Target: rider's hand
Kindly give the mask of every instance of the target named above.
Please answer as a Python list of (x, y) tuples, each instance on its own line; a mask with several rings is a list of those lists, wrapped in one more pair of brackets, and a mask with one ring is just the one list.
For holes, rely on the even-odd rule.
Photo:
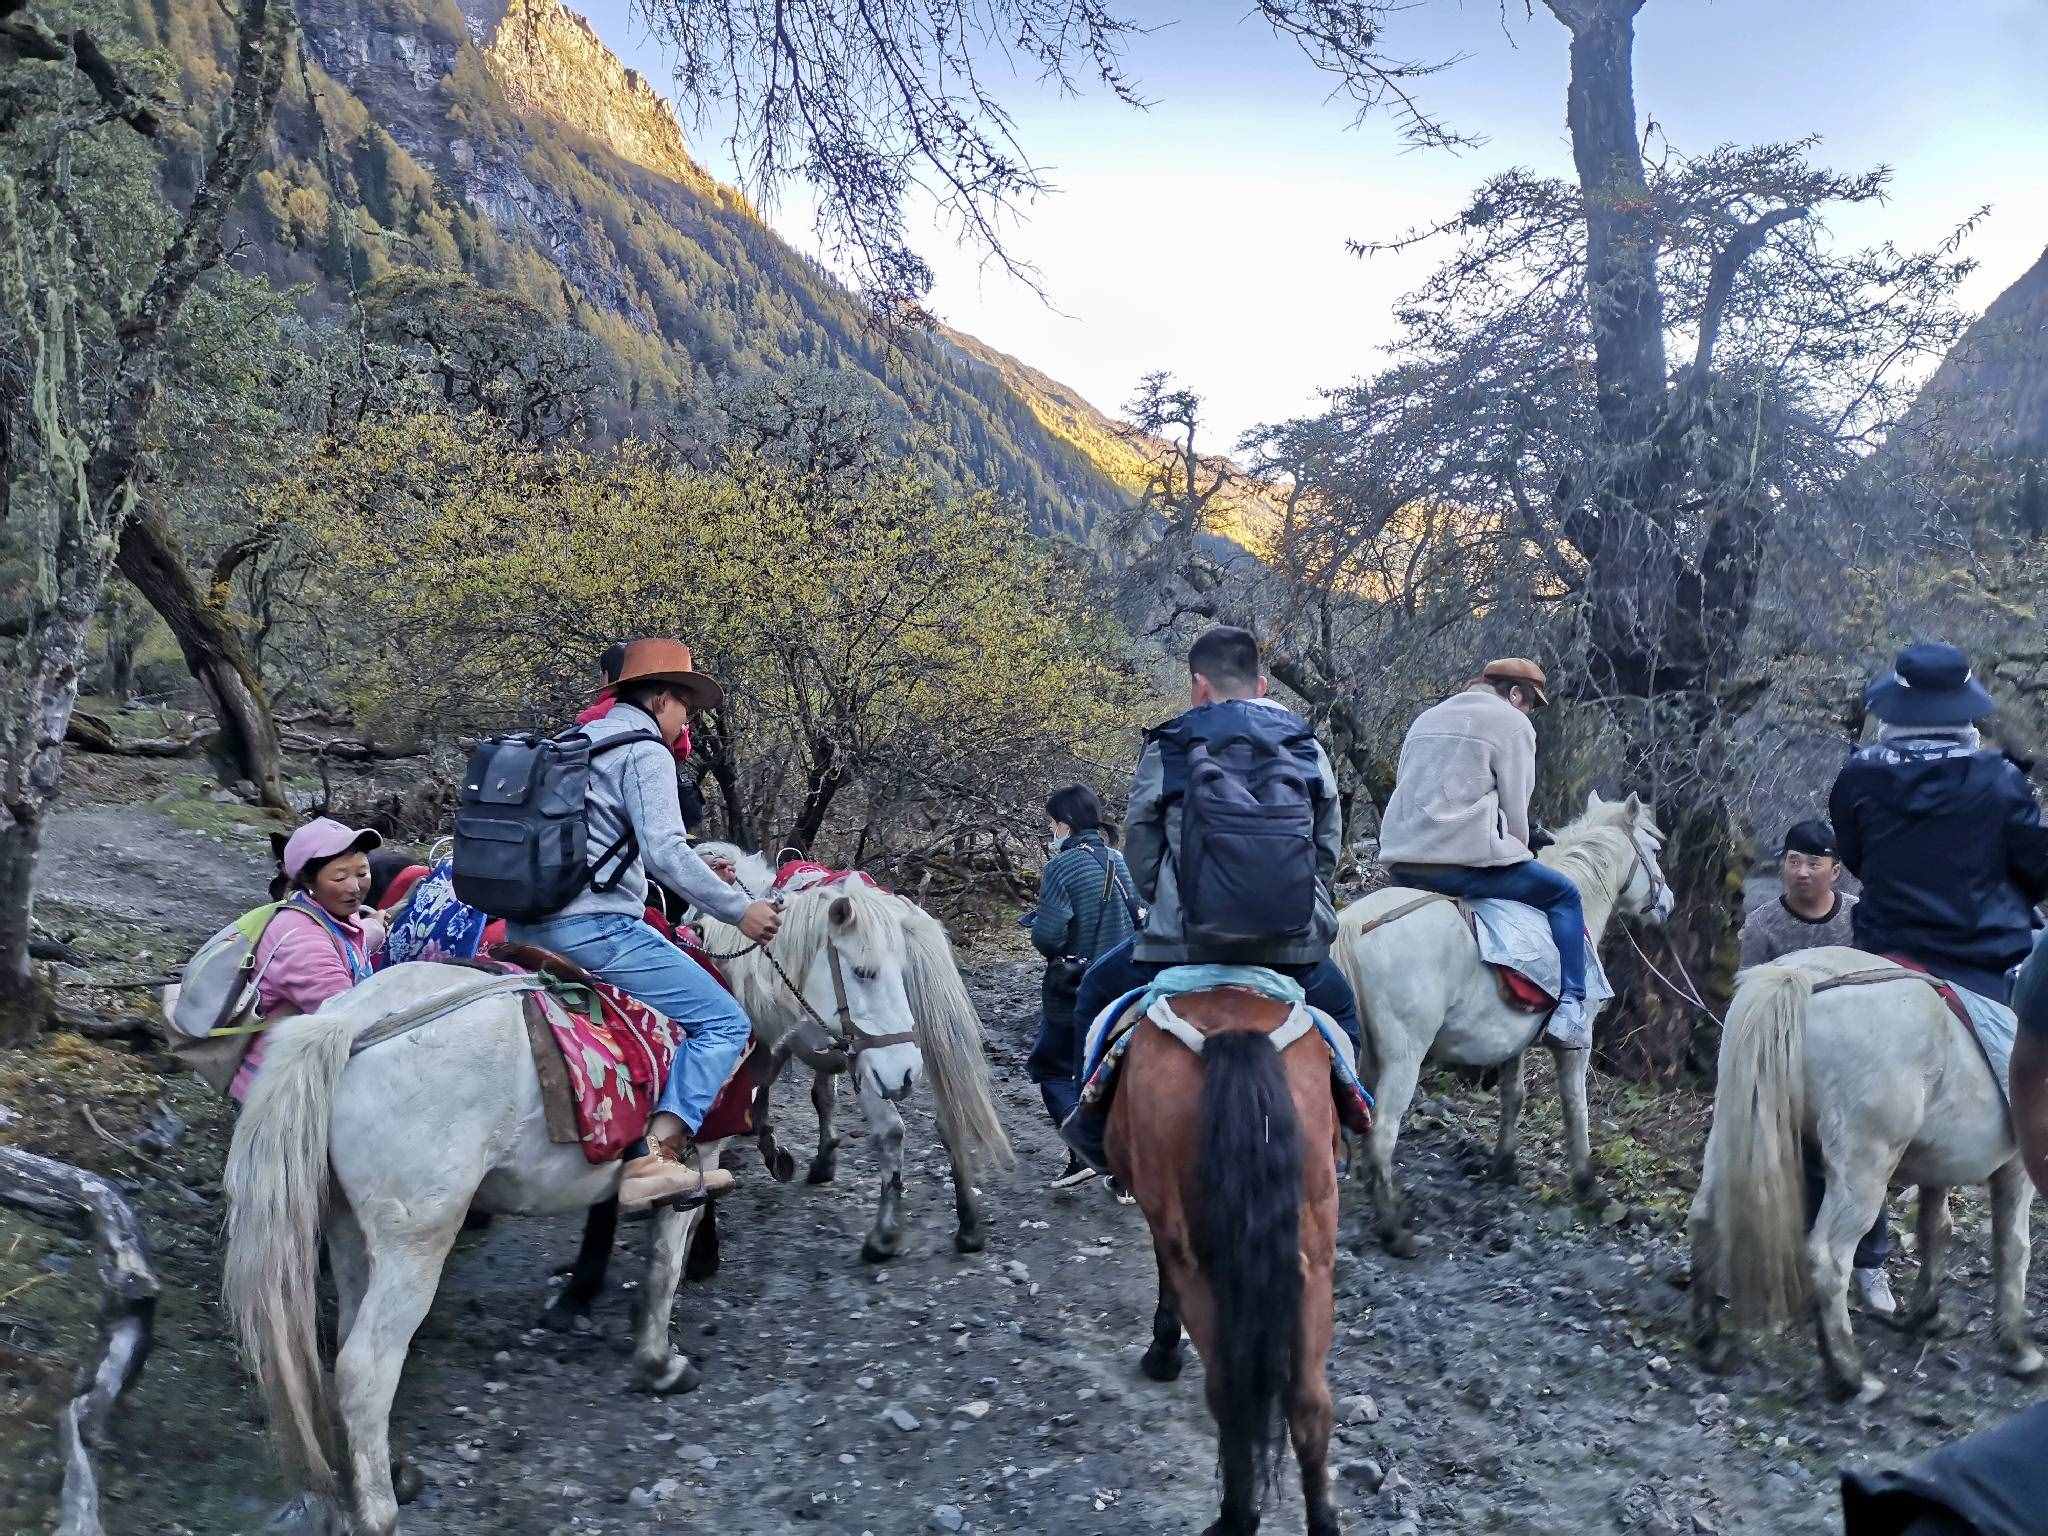
[(757, 900), (750, 904), (742, 915), (738, 926), (745, 937), (758, 944), (764, 944), (776, 937), (782, 922), (782, 915), (779, 909), (769, 901)]
[(705, 858), (706, 865), (720, 880), (729, 885), (737, 884), (737, 872), (735, 867), (730, 861), (714, 856)]

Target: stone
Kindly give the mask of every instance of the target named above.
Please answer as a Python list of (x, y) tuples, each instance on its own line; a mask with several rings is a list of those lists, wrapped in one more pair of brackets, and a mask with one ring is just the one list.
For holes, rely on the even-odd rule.
[(1339, 1404), (1339, 1414), (1341, 1422), (1357, 1424), (1377, 1424), (1380, 1419), (1380, 1411), (1375, 1400), (1371, 1395), (1362, 1393), (1345, 1396)]
[(884, 1410), (881, 1416), (884, 1421), (899, 1431), (906, 1433), (914, 1432), (921, 1428), (921, 1421), (907, 1409), (899, 1405), (892, 1404)]
[(944, 1532), (955, 1533), (963, 1531), (966, 1527), (965, 1515), (959, 1507), (948, 1504), (941, 1504), (934, 1509), (930, 1518), (930, 1524), (933, 1529)]
[(708, 1447), (700, 1443), (691, 1443), (681, 1446), (675, 1454), (683, 1461), (695, 1463), (716, 1462), (717, 1458)]
[(959, 1405), (952, 1411), (957, 1415), (977, 1421), (983, 1419), (990, 1411), (992, 1406), (988, 1401), (976, 1399)]
[(875, 1376), (864, 1374), (855, 1378), (855, 1385), (863, 1391), (873, 1391), (877, 1384)]
[(1377, 1460), (1368, 1458), (1345, 1462), (1342, 1468), (1343, 1478), (1358, 1484), (1368, 1493), (1377, 1492), (1386, 1480), (1385, 1470)]
[(1611, 1201), (1600, 1210), (1599, 1218), (1601, 1225), (1611, 1227), (1620, 1226), (1628, 1220), (1629, 1208), (1620, 1201)]

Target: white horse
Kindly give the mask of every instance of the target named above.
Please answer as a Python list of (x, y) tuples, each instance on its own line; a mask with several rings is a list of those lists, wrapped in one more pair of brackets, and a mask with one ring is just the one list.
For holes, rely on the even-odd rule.
[[(861, 891), (864, 901), (896, 915), (905, 954), (905, 983), (916, 1042), (909, 1047), (859, 1053), (848, 1073), (881, 1160), (880, 1198), (875, 1221), (863, 1243), (862, 1257), (874, 1263), (900, 1252), (904, 1123), (896, 1104), (907, 1096), (921, 1073), (931, 1076), (940, 1133), (951, 1163), (957, 1221), (954, 1245), (960, 1253), (980, 1252), (986, 1245), (986, 1227), (974, 1189), (975, 1170), (986, 1161), (1007, 1166), (1015, 1159), (992, 1098), (982, 1028), (942, 924), (905, 898), (875, 891), (857, 879), (842, 879), (810, 890)], [(807, 1178), (813, 1184), (829, 1183), (836, 1175), (835, 1079), (841, 1068), (796, 1043), (803, 1035), (815, 1042), (822, 1020), (782, 981), (771, 956), (745, 940), (738, 930), (700, 914), (707, 950), (718, 961), (754, 1024), (755, 1034), (774, 1052), (758, 1102), (757, 1134), (770, 1167), (789, 1156), (775, 1144), (767, 1110), (774, 1079), (794, 1051), (815, 1070), (811, 1097), (818, 1116), (820, 1141)], [(751, 895), (767, 896), (776, 876), (767, 858), (730, 844), (705, 843), (699, 852), (732, 863), (740, 886)]]
[[(2027, 1334), (2025, 1310), (2032, 1191), (1999, 1089), (1977, 1044), (1928, 983), (1873, 955), (1839, 946), (1801, 951), (1742, 973), (1721, 1043), (1715, 1113), (1690, 1222), (1695, 1336), (1710, 1367), (1725, 1367), (1732, 1353), (1720, 1325), (1724, 1297), (1741, 1325), (1782, 1323), (1810, 1302), (1829, 1389), (1869, 1404), (1885, 1392), (1883, 1381), (1865, 1371), (1850, 1328), (1846, 1293), (1854, 1247), (1877, 1218), (1892, 1179), (1919, 1185), (1919, 1283), (1899, 1326), (1934, 1333), (1943, 1328), (1939, 1294), (1950, 1231), (1947, 1191), (1953, 1184), (1988, 1183), (1991, 1197), (1996, 1336), (2009, 1371), (2024, 1378), (2041, 1372), (2045, 1360)], [(1826, 1194), (1807, 1234), (1802, 1150), (1816, 1143), (1825, 1169)], [(1857, 974), (1894, 979), (1835, 982)]]
[[(1397, 1257), (1413, 1257), (1418, 1247), (1392, 1173), (1395, 1147), (1425, 1059), (1499, 1068), (1502, 1118), (1492, 1167), (1496, 1177), (1514, 1181), (1517, 1122), (1525, 1098), (1524, 1055), (1539, 1027), (1539, 1017), (1502, 1001), (1493, 969), (1480, 961), (1474, 936), (1456, 905), (1434, 900), (1388, 922), (1374, 921), (1429, 894), (1395, 886), (1371, 893), (1345, 909), (1333, 954), (1356, 993), (1361, 1021), (1361, 1068), (1368, 1068), (1375, 1105), (1366, 1169), (1383, 1243)], [(1662, 841), (1651, 810), (1635, 796), (1610, 803), (1593, 794), (1582, 817), (1564, 828), (1539, 858), (1578, 886), (1588, 934), (1596, 944), (1616, 909), (1662, 922), (1673, 900), (1657, 860)], [(1571, 1154), (1574, 1190), (1583, 1198), (1593, 1191), (1587, 1104), (1587, 1051), (1552, 1045)]]
[[(482, 996), (352, 1055), (359, 1034), (438, 995), (474, 991), (482, 979), (466, 968), (412, 962), (381, 973), (314, 1014), (278, 1024), (233, 1136), (224, 1181), (230, 1212), (223, 1293), (247, 1362), (262, 1387), (278, 1443), (308, 1492), (313, 1524), (384, 1536), (398, 1524), (388, 1437), (389, 1411), (412, 1336), (427, 1312), (466, 1212), (560, 1215), (616, 1197), (621, 1164), (590, 1165), (580, 1146), (551, 1143), (519, 996)], [(792, 901), (776, 953), (812, 1008), (841, 1014), (866, 1035), (898, 1035), (910, 1026), (901, 922), (890, 901), (854, 888), (806, 893)], [(670, 1345), (670, 1312), (699, 1210), (657, 1210), (652, 1220), (652, 1258), (635, 1325), (634, 1366), (639, 1385), (657, 1393), (689, 1389), (699, 1372)], [(316, 1281), (323, 1236), (338, 1295), (338, 1355), (330, 1391), (316, 1345)], [(723, 1141), (703, 1145), (704, 1164), (716, 1167)]]

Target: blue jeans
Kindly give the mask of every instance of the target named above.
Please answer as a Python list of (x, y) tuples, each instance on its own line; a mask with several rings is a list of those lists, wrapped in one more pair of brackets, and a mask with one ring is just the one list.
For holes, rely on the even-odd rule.
[(1460, 898), (1499, 898), (1523, 903), (1543, 910), (1560, 954), (1560, 998), (1584, 1000), (1586, 992), (1585, 956), (1587, 936), (1579, 891), (1567, 876), (1533, 859), (1518, 864), (1494, 868), (1398, 865), (1391, 870), (1398, 884)]
[(750, 1020), (738, 1003), (705, 969), (638, 918), (606, 912), (508, 925), (510, 939), (552, 950), (669, 1018), (684, 1034), (656, 1109), (679, 1117), (693, 1136), (746, 1048), (751, 1032)]

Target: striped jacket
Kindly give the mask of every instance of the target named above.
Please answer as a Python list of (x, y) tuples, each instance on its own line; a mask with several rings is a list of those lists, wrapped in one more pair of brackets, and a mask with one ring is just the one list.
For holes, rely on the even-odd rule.
[[(1093, 959), (1131, 934), (1130, 903), (1135, 900), (1130, 875), (1121, 853), (1108, 849), (1100, 831), (1090, 830), (1071, 835), (1044, 868), (1040, 899), (1031, 924), (1032, 944), (1048, 958), (1070, 955)], [(1116, 882), (1105, 897), (1104, 856), (1110, 861)]]

